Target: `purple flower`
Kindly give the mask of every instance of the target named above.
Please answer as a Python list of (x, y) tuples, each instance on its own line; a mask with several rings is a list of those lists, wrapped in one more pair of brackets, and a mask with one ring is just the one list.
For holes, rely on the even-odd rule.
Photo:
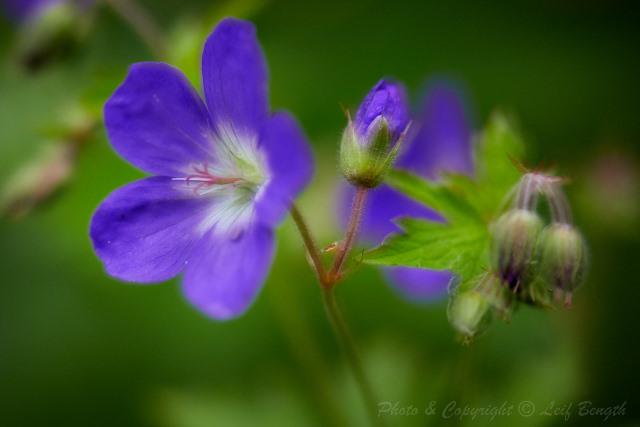
[[(413, 123), (412, 128), (416, 130), (405, 142), (397, 161), (395, 167), (409, 171), (428, 179), (436, 179), (441, 171), (454, 171), (471, 174), (473, 170), (471, 146), (471, 130), (461, 97), (456, 89), (449, 85), (441, 83), (432, 86), (425, 98), (421, 114)], [(400, 231), (394, 220), (401, 217), (412, 217), (435, 221), (443, 221), (442, 217), (436, 212), (393, 189), (384, 183), (377, 188), (370, 190), (361, 225), (361, 236), (368, 245), (379, 245), (387, 235)], [(428, 300), (445, 292), (453, 277), (449, 271), (438, 271), (405, 267), (389, 267), (384, 270), (387, 277), (399, 290), (405, 296), (412, 300)], [(348, 215), (353, 194), (353, 187), (349, 186), (343, 189), (340, 196), (340, 219), (344, 223)]]
[(99, 206), (92, 219), (90, 232), (95, 251), (111, 276), (127, 281), (145, 283), (164, 281), (182, 273), (185, 297), (200, 310), (215, 319), (228, 319), (242, 314), (253, 301), (265, 279), (274, 254), (274, 228), (286, 215), (292, 201), (309, 182), (313, 173), (312, 156), (303, 134), (293, 117), (284, 111), (270, 115), (268, 111), (266, 64), (255, 35), (255, 28), (248, 22), (227, 18), (218, 25), (205, 44), (202, 63), (205, 103), (180, 71), (164, 63), (140, 63), (132, 66), (126, 79), (105, 105), (105, 121), (111, 145), (125, 159), (135, 166), (154, 175), (117, 189)]

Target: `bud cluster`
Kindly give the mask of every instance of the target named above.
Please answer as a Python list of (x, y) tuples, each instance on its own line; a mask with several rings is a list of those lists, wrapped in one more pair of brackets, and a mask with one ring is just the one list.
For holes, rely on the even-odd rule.
[[(581, 234), (571, 223), (570, 208), (561, 187), (561, 180), (553, 176), (536, 173), (526, 173), (515, 187), (514, 198), (511, 207), (491, 225), (490, 269), (470, 289), (458, 292), (453, 296), (449, 309), (449, 315), (452, 325), (467, 339), (479, 333), (494, 312), (504, 319), (509, 319), (512, 308), (519, 302), (542, 307), (554, 306), (560, 303), (567, 307), (571, 305), (573, 292), (581, 283), (584, 278), (587, 264), (587, 251), (585, 242)], [(545, 199), (549, 207), (549, 220), (547, 225), (538, 211), (539, 198)]]

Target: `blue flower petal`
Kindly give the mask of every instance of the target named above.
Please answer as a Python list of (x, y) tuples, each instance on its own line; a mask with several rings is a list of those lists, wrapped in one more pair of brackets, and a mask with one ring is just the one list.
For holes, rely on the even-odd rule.
[(115, 92), (107, 102), (104, 109), (105, 122), (110, 142), (114, 148), (123, 158), (144, 171), (155, 174), (175, 177), (186, 175), (188, 166), (193, 163), (201, 164), (211, 159), (213, 135), (207, 111), (199, 96), (179, 70), (163, 63), (139, 63), (132, 66), (125, 81)]
[(471, 146), (471, 129), (465, 108), (464, 100), (459, 90), (451, 85), (441, 83), (432, 86), (425, 97), (422, 110), (412, 127), (416, 130), (415, 136), (407, 141), (406, 150), (399, 156), (396, 166), (412, 171), (424, 177), (431, 178), (436, 178), (441, 171), (452, 171), (470, 174), (474, 171)]
[(429, 301), (446, 295), (449, 285), (454, 278), (453, 274), (448, 271), (440, 271), (407, 267), (389, 267), (384, 269), (385, 275), (395, 286), (402, 296), (411, 301)]
[(218, 128), (231, 126), (233, 131), (243, 134), (257, 134), (267, 117), (268, 109), (266, 63), (256, 37), (255, 27), (251, 23), (231, 18), (227, 18), (220, 22), (206, 42), (202, 59), (202, 74), (205, 97), (214, 125)]
[(203, 200), (192, 197), (188, 190), (181, 188), (185, 183), (177, 183), (169, 178), (159, 177), (150, 177), (129, 184), (114, 191), (100, 205), (93, 216), (90, 228), (90, 234), (96, 254), (103, 262), (108, 273), (117, 278), (127, 281), (145, 283), (162, 281), (172, 278), (181, 272), (189, 258), (192, 249), (201, 237), (196, 231), (198, 225), (206, 214), (209, 207)]
[(185, 272), (183, 281), (185, 297), (201, 311), (215, 319), (224, 320), (239, 316), (252, 304), (264, 282), (272, 262), (275, 247), (272, 229), (257, 224), (234, 239), (217, 236), (213, 233), (203, 238), (195, 249)]

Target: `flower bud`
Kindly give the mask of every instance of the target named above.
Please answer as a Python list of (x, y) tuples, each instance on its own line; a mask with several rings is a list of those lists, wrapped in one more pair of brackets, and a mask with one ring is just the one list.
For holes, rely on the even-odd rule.
[(491, 305), (489, 301), (483, 293), (476, 289), (472, 289), (455, 294), (451, 299), (448, 309), (448, 318), (453, 327), (468, 340), (481, 332), (490, 320), (491, 314)]
[(581, 234), (572, 225), (564, 223), (555, 223), (545, 228), (541, 238), (540, 253), (541, 272), (546, 279), (553, 287), (556, 300), (564, 299), (565, 306), (571, 306), (572, 291), (581, 284), (584, 277), (587, 265), (587, 250), (585, 242)]
[(492, 264), (494, 270), (502, 280), (515, 292), (519, 292), (527, 280), (539, 233), (542, 228), (542, 221), (536, 213), (528, 210), (516, 209), (508, 212), (501, 216), (493, 226), (492, 255)]
[(401, 142), (406, 132), (409, 123), (408, 112), (403, 89), (400, 85), (382, 80), (373, 89), (367, 96), (359, 108), (354, 121), (349, 118), (349, 122), (343, 134), (340, 149), (340, 168), (346, 179), (353, 185), (368, 188), (374, 188), (382, 182), (387, 171), (391, 168), (400, 148)]
[(401, 144), (397, 143), (392, 147), (392, 140), (387, 121), (382, 117), (373, 124), (374, 128), (371, 133), (372, 142), (364, 143), (360, 141), (351, 123), (346, 129), (342, 139), (340, 154), (340, 165), (345, 178), (354, 185), (369, 188), (374, 188), (382, 182), (386, 173), (391, 168)]

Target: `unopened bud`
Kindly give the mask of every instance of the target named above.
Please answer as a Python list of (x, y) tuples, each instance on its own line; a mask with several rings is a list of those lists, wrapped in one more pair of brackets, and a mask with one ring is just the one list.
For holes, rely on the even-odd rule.
[(541, 270), (544, 276), (554, 289), (554, 295), (557, 301), (563, 299), (566, 306), (571, 306), (572, 291), (582, 283), (587, 265), (587, 250), (585, 242), (581, 234), (572, 225), (563, 223), (555, 223), (545, 228), (541, 238), (540, 253)]
[(392, 138), (386, 118), (381, 117), (371, 124), (373, 128), (368, 136), (370, 140), (363, 141), (358, 135), (353, 124), (349, 123), (343, 135), (340, 152), (340, 163), (343, 174), (348, 181), (354, 185), (369, 188), (374, 188), (382, 182), (386, 174), (393, 164), (400, 147), (400, 140), (392, 144)]
[(494, 224), (492, 232), (492, 264), (494, 270), (504, 282), (515, 292), (519, 292), (528, 278), (530, 265), (533, 260), (534, 252), (542, 225), (542, 221), (536, 213), (528, 210), (516, 209), (503, 214)]
[(490, 320), (491, 314), (491, 304), (483, 293), (476, 289), (471, 289), (453, 295), (450, 301), (448, 309), (448, 318), (453, 327), (467, 339), (471, 339), (483, 330)]
[(394, 162), (409, 125), (408, 110), (403, 88), (399, 84), (382, 80), (369, 93), (359, 108), (354, 121), (349, 116), (349, 122), (343, 134), (340, 149), (340, 167), (343, 174), (350, 183), (356, 186), (368, 188), (373, 188), (379, 185)]

